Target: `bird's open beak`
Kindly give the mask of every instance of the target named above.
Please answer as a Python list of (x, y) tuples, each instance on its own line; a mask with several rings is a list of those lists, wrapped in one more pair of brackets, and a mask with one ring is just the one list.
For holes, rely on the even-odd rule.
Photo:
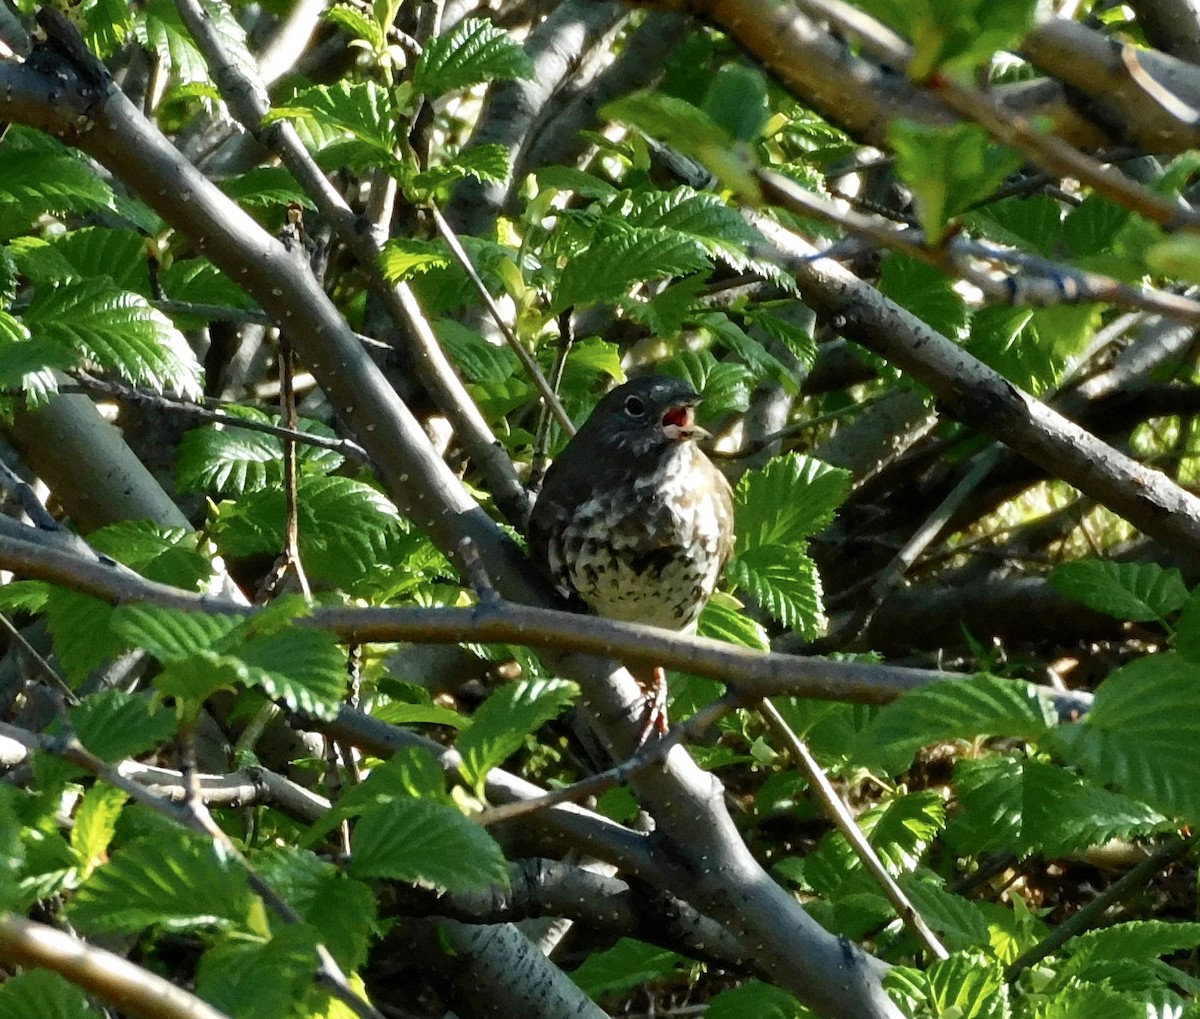
[(695, 416), (694, 407), (690, 405), (682, 405), (670, 408), (663, 416), (662, 421), (663, 431), (666, 437), (674, 441), (683, 441), (691, 439), (706, 439), (711, 438), (711, 434), (695, 422)]

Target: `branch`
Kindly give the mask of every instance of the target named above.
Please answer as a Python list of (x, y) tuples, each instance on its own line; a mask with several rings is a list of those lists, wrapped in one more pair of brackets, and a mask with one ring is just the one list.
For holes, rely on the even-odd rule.
[(805, 302), (825, 320), (835, 323), (839, 333), (877, 353), (927, 387), (958, 420), (996, 438), (1041, 467), (1094, 498), (1179, 555), (1188, 564), (1200, 567), (1200, 500), (1157, 471), (1148, 468), (1106, 444), (1018, 388), (945, 337), (840, 266), (808, 261), (814, 247), (763, 217), (755, 217), (757, 227), (793, 257), (791, 264)]
[[(863, 703), (886, 703), (900, 694), (939, 680), (958, 678), (956, 674), (866, 663), (813, 659), (754, 650), (703, 637), (691, 636), (657, 628), (507, 602), (498, 596), (471, 608), (442, 607), (318, 608), (297, 623), (332, 632), (349, 644), (400, 641), (421, 643), (500, 642), (609, 657), (679, 669), (725, 681), (745, 704), (778, 694)], [(0, 519), (0, 567), (22, 576), (54, 582), (114, 603), (149, 603), (182, 610), (248, 616), (259, 611), (226, 599), (189, 592), (140, 578), (133, 572), (50, 545), (35, 529)], [(1078, 711), (1088, 698), (1046, 689), (1045, 694), (1067, 710)]]
[(230, 1019), (227, 1015), (154, 973), (112, 952), (97, 948), (52, 927), (11, 914), (1, 914), (0, 919), (0, 958), (17, 965), (42, 968), (56, 972), (72, 983), (120, 1008), (122, 1012), (143, 1019)]

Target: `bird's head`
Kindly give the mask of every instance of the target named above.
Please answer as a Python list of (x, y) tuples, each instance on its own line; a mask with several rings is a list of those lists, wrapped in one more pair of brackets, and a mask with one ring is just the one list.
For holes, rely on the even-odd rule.
[(639, 457), (660, 454), (680, 443), (709, 437), (709, 433), (695, 422), (695, 408), (702, 398), (688, 383), (667, 376), (649, 375), (636, 378), (614, 389), (603, 398), (581, 430), (580, 435), (587, 431), (593, 442), (617, 450), (628, 456)]

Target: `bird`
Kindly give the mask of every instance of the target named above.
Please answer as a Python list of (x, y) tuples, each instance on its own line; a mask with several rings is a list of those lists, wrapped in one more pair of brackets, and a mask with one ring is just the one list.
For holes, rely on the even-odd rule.
[[(702, 398), (689, 383), (658, 373), (633, 378), (607, 393), (550, 466), (530, 517), (527, 534), (531, 557), (561, 595), (607, 619), (637, 622), (679, 631), (692, 628), (716, 588), (734, 547), (733, 499), (729, 482), (696, 443), (711, 436), (695, 422), (695, 409)], [(654, 700), (639, 745), (645, 741), (655, 723), (665, 733), (665, 679), (661, 668), (654, 669)]]

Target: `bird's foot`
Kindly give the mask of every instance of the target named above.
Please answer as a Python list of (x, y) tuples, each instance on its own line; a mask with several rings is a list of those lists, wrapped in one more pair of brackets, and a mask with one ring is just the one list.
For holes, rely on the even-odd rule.
[(657, 731), (661, 735), (665, 735), (668, 730), (666, 707), (667, 687), (665, 673), (662, 667), (656, 666), (648, 689), (645, 703), (646, 715), (636, 746), (639, 751), (648, 741), (652, 732)]

